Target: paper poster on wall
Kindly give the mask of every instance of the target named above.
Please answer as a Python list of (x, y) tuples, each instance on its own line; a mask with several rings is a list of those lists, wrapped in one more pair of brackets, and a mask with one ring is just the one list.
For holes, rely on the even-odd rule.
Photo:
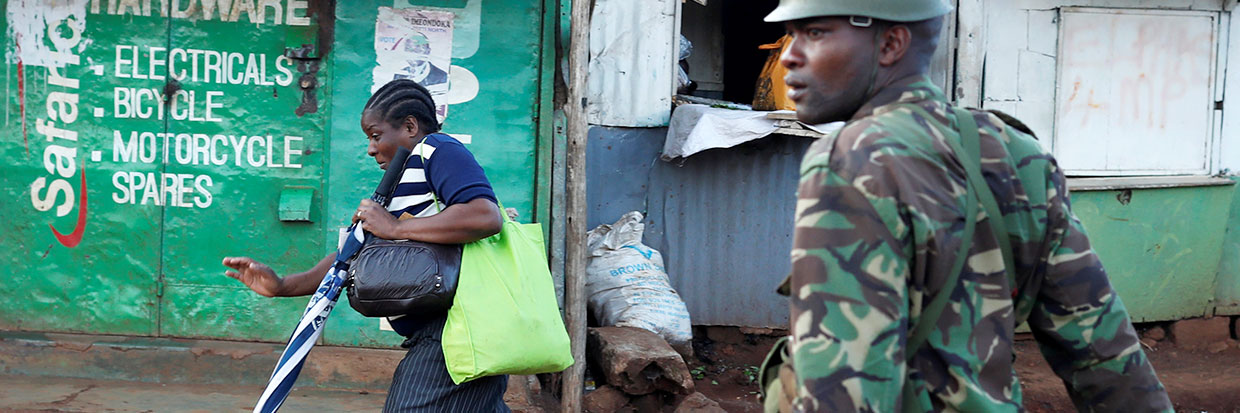
[[(374, 70), (373, 91), (395, 79), (407, 79), (415, 81), (427, 88), (438, 103), (448, 91), (451, 64), (453, 24), (454, 14), (450, 12), (412, 9), (396, 9), (380, 6), (376, 24), (375, 47), (377, 64)], [(441, 121), (447, 114), (447, 105), (439, 102), (435, 111)]]

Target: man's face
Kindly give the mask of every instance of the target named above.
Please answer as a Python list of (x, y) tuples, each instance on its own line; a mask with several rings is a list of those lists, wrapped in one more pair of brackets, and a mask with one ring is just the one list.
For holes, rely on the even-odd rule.
[(370, 110), (364, 112), (361, 121), (361, 126), (368, 140), (367, 154), (375, 159), (381, 169), (385, 169), (395, 154), (397, 148), (401, 146), (410, 147), (412, 143), (412, 138), (414, 132), (408, 131), (406, 127), (395, 127)]
[(781, 64), (789, 70), (784, 82), (789, 86), (788, 97), (796, 103), (797, 114), (800, 121), (811, 124), (848, 120), (865, 102), (875, 68), (876, 44), (872, 28), (860, 28), (850, 25), (847, 18), (835, 17), (822, 17), (798, 20), (786, 23), (787, 32), (792, 36), (791, 43), (781, 57)]

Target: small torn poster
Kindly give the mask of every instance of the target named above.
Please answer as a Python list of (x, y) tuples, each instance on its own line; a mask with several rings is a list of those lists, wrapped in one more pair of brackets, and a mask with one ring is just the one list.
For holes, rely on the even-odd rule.
[[(374, 90), (393, 80), (400, 79), (412, 80), (427, 88), (435, 99), (449, 91), (449, 72), (451, 65), (453, 22), (454, 14), (450, 12), (412, 9), (396, 9), (388, 7), (380, 7), (376, 23), (375, 46), (377, 64), (374, 70)], [(446, 105), (438, 104), (436, 110), (441, 122), (447, 113)]]

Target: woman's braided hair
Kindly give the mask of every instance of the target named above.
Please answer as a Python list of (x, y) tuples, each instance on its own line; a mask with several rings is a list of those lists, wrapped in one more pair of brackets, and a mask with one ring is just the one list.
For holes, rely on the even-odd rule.
[(435, 115), (435, 104), (427, 89), (414, 81), (406, 79), (398, 79), (387, 83), (375, 92), (366, 103), (364, 110), (373, 112), (394, 127), (400, 127), (406, 118), (411, 116), (416, 119), (421, 133), (426, 134), (438, 132), (440, 127)]

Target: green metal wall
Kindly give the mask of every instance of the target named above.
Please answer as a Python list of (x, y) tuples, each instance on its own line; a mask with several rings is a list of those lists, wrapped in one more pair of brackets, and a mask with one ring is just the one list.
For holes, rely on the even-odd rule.
[(1233, 185), (1195, 187), (1094, 191), (1076, 191), (1072, 193), (1073, 210), (1085, 226), (1094, 247), (1106, 268), (1112, 283), (1136, 322), (1171, 320), (1212, 314), (1215, 296), (1215, 279), (1234, 279), (1238, 275), (1232, 268), (1227, 275), (1221, 276), (1219, 265), (1223, 252), (1224, 238), (1229, 222), (1235, 191)]
[[(1240, 191), (1233, 191), (1229, 214), (1226, 224), (1226, 234), (1223, 240), (1217, 279), (1213, 289), (1215, 293), (1215, 314), (1220, 315), (1240, 315), (1240, 202), (1236, 202), (1235, 198), (1240, 196)], [(1232, 177), (1233, 181), (1240, 180), (1240, 178)]]
[[(471, 134), (472, 142), (468, 146), (483, 166), (505, 207), (518, 209), (522, 221), (547, 221), (545, 214), (535, 209), (537, 203), (545, 207), (546, 179), (539, 179), (539, 170), (545, 175), (548, 171), (543, 163), (550, 154), (548, 147), (537, 139), (543, 112), (550, 104), (550, 79), (543, 76), (555, 71), (550, 66), (543, 70), (547, 53), (554, 54), (553, 44), (544, 46), (544, 35), (555, 29), (544, 16), (545, 9), (543, 0), (484, 1), (480, 0), (416, 0), (411, 3), (456, 12), (458, 21), (471, 20), (483, 23), (471, 32), (458, 30), (454, 35), (453, 65), (468, 69), (478, 78), (480, 89), (477, 97), (471, 101), (452, 106), (442, 128), (446, 134)], [(371, 82), (370, 70), (375, 65), (374, 34), (378, 7), (391, 2), (358, 1), (338, 6), (333, 51), (334, 67), (331, 134), (331, 158), (329, 168), (329, 228), (347, 226), (347, 219), (359, 200), (370, 194), (381, 173), (365, 153), (365, 136), (360, 130), (360, 112), (370, 94)], [(335, 313), (324, 334), (326, 343), (345, 345), (399, 344), (398, 335), (378, 330), (378, 320), (365, 318), (349, 309)], [(337, 233), (331, 229), (327, 235), (334, 247)], [(478, 44), (475, 52), (464, 45), (474, 41)]]
[[(369, 195), (380, 173), (367, 156), (358, 118), (371, 89), (377, 9), (392, 2), (343, 2), (312, 17), (304, 24), (290, 24), (312, 12), (266, 9), (263, 21), (244, 10), (205, 16), (201, 7), (161, 14), (158, 2), (136, 2), (136, 9), (107, 0), (83, 12), (41, 2), (5, 2), (6, 59), (0, 171), (0, 229), (6, 234), (0, 260), (10, 268), (7, 298), (0, 306), (0, 329), (273, 341), (284, 341), (305, 305), (306, 298), (266, 299), (223, 276), (222, 256), (249, 255), (285, 274), (307, 268), (335, 248), (337, 233), (358, 201)], [(448, 0), (398, 1), (396, 7), (439, 8), (457, 13), (452, 64), (470, 70), (480, 81), (476, 98), (450, 107), (443, 131), (473, 136), (470, 146), (486, 170), (505, 206), (519, 209), (523, 221), (548, 220), (549, 143), (537, 139), (550, 126), (539, 121), (550, 107), (550, 48), (542, 47), (554, 29), (545, 0)], [(327, 327), (324, 342), (346, 345), (391, 345), (398, 342), (394, 333), (379, 331), (377, 320), (362, 318), (342, 303)], [(56, 70), (17, 49), (35, 33), (71, 38), (82, 21), (86, 30), (64, 51), (80, 58)], [(198, 64), (184, 63), (185, 77), (169, 86), (169, 65), (149, 62), (153, 47), (157, 61), (176, 50), (205, 59)], [(215, 53), (225, 60), (236, 54), (235, 71), (208, 72), (207, 55)], [(48, 122), (77, 133), (76, 138), (46, 138)], [(279, 3), (313, 9), (333, 2), (285, 0)], [(182, 99), (176, 107), (157, 104), (166, 89)], [(66, 79), (49, 79), (51, 71), (80, 82), (75, 88), (65, 87)], [(285, 59), (286, 45), (295, 49), (304, 59)], [(78, 237), (78, 243), (58, 237), (52, 230)], [(40, 43), (52, 53), (57, 46), (46, 37)], [(48, 151), (75, 155), (59, 161)], [(154, 146), (142, 147), (144, 132)], [(459, 47), (472, 41), (477, 49)], [(132, 104), (139, 92), (144, 102)]]

